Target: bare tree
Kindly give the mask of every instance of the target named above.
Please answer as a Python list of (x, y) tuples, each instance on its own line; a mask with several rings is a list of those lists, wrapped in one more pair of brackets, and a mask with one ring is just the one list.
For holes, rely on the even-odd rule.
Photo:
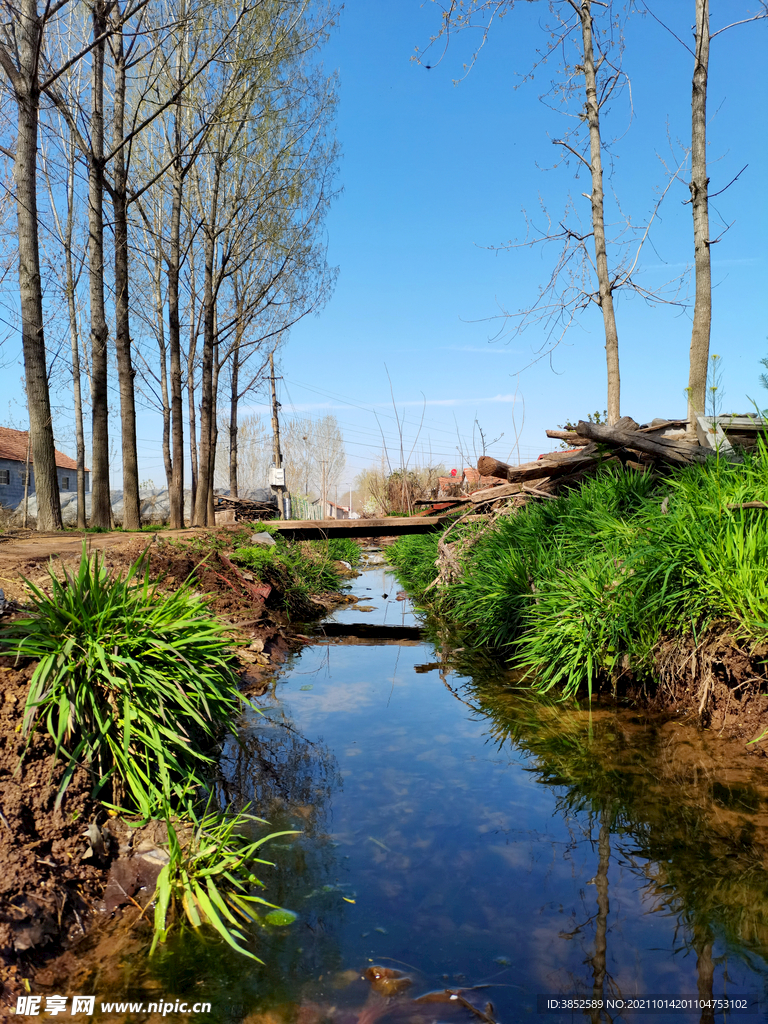
[(710, 36), (710, 21), (709, 0), (694, 0), (695, 6), (694, 64), (691, 109), (692, 120), (690, 189), (693, 223), (695, 279), (695, 298), (690, 350), (688, 398), (688, 417), (691, 427), (695, 430), (695, 416), (704, 412), (705, 407), (712, 315), (711, 246), (717, 240), (710, 239), (709, 212), (709, 183), (707, 161), (707, 95), (709, 64), (710, 40), (729, 28), (768, 17), (768, 4), (762, 0), (762, 11), (723, 27)]
[[(613, 296), (621, 288), (630, 287), (651, 301), (664, 301), (662, 292), (649, 293), (633, 279), (641, 251), (662, 202), (679, 170), (673, 169), (645, 224), (635, 225), (628, 216), (617, 238), (607, 239), (603, 155), (606, 147), (601, 120), (607, 105), (617, 99), (627, 81), (621, 62), (623, 48), (622, 31), (613, 3), (594, 0), (557, 0), (549, 5), (554, 18), (545, 52), (540, 55), (540, 64), (560, 49), (563, 54), (562, 79), (554, 86), (558, 109), (572, 96), (579, 97), (574, 126), (563, 137), (552, 140), (564, 153), (564, 162), (574, 159), (590, 173), (591, 191), (583, 194), (591, 205), (590, 226), (581, 227), (574, 200), (569, 199), (564, 215), (553, 221), (544, 210), (548, 223), (542, 230), (529, 223), (528, 239), (494, 248), (511, 248), (556, 242), (561, 248), (549, 279), (533, 305), (519, 313), (502, 312), (502, 320), (519, 332), (532, 324), (544, 324), (548, 336), (536, 359), (550, 354), (580, 313), (595, 303), (601, 311), (606, 353), (608, 423), (614, 423), (620, 416), (620, 378), (618, 333)], [(468, 67), (474, 63), (496, 17), (503, 17), (514, 9), (515, 0), (453, 0), (442, 8), (443, 20), (440, 32), (430, 41), (430, 48), (442, 38), (446, 45), (451, 30), (481, 27), (481, 40)], [(568, 46), (576, 48), (578, 56), (573, 62), (567, 55)], [(596, 25), (595, 6), (599, 8), (603, 27)], [(426, 50), (416, 57), (424, 65)]]
[(66, 219), (63, 225), (57, 206), (54, 186), (48, 172), (45, 151), (41, 149), (41, 164), (48, 188), (52, 216), (64, 257), (64, 276), (63, 289), (66, 299), (70, 339), (71, 365), (74, 405), (77, 475), (76, 481), (77, 497), (77, 529), (85, 529), (87, 524), (86, 517), (85, 442), (81, 380), (79, 318), (77, 304), (77, 289), (83, 266), (75, 267), (75, 230), (77, 210), (75, 191), (75, 180), (77, 164), (77, 149), (75, 141), (71, 136), (64, 141), (66, 168)]
[(38, 12), (36, 0), (21, 0), (19, 7), (6, 2), (4, 6), (12, 21), (3, 25), (0, 41), (0, 65), (11, 86), (18, 113), (18, 126), (15, 153), (6, 152), (14, 161), (18, 233), (19, 284), (26, 387), (38, 509), (37, 526), (39, 530), (61, 529), (62, 523), (58, 486), (44, 335), (43, 302), (38, 234), (37, 189), (38, 123), (41, 94), (47, 81), (41, 81), (40, 64), (44, 35), (49, 22), (68, 0), (47, 5), (42, 15)]

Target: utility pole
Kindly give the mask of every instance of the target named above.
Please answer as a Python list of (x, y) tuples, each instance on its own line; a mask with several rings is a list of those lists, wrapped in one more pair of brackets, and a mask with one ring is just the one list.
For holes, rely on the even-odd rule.
[(322, 517), (323, 519), (327, 518), (327, 505), (326, 482), (326, 459), (321, 460), (322, 470)]
[(272, 408), (273, 454), (273, 466), (270, 471), (270, 486), (277, 499), (280, 518), (286, 518), (284, 506), (284, 469), (282, 465), (282, 456), (280, 448), (279, 423), (278, 413), (279, 405), (277, 401), (274, 368), (274, 352), (270, 352), (269, 358)]

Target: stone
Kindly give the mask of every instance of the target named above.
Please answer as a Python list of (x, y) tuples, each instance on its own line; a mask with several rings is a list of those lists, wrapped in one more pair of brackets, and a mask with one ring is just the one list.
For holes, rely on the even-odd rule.
[(250, 541), (251, 545), (276, 546), (276, 541), (270, 534), (265, 531), (251, 535)]

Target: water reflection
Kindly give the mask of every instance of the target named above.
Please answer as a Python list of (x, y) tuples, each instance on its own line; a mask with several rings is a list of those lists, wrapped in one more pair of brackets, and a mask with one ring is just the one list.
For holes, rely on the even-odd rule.
[[(610, 708), (583, 709), (527, 699), (498, 667), (438, 641), (431, 645), (311, 647), (290, 663), (261, 702), (264, 715), (249, 714), (223, 754), (219, 798), (239, 806), (248, 802), (276, 828), (300, 827), (302, 835), (271, 850), (277, 866), (265, 876), (269, 895), (300, 914), (294, 927), (263, 936), (260, 952), (267, 966), (257, 969), (220, 949), (187, 939), (161, 961), (161, 984), (179, 994), (204, 988), (217, 1006), (217, 1019), (279, 1024), (359, 1024), (444, 1021), (458, 1009), (445, 1001), (444, 989), (484, 985), (476, 1009), (492, 1003), (494, 1021), (572, 1021), (574, 1014), (537, 1014), (537, 994), (553, 993), (608, 1000), (640, 994), (691, 996), (765, 990), (768, 943), (768, 791), (763, 757), (670, 719), (651, 719)], [(408, 602), (393, 602), (396, 583), (379, 567), (357, 581), (372, 620), (412, 620)], [(397, 1005), (372, 998), (360, 972), (373, 963), (407, 970), (414, 985)], [(593, 1022), (624, 1019), (618, 1012), (598, 1009), (585, 1013)], [(414, 1002), (430, 990), (444, 993), (442, 1002)], [(644, 1019), (679, 1022), (680, 1016), (655, 1013)], [(684, 1019), (715, 1020), (709, 1012)], [(461, 1018), (481, 1018), (463, 1006)]]
[[(738, 960), (750, 969), (749, 988), (765, 990), (765, 956), (768, 949), (768, 784), (763, 754), (699, 731), (670, 717), (665, 720), (604, 708), (589, 711), (529, 698), (514, 690), (514, 680), (489, 666), (453, 692), (487, 722), (487, 740), (495, 750), (512, 749), (525, 752), (537, 781), (555, 792), (557, 809), (565, 816), (587, 814), (597, 825), (598, 870), (594, 878), (596, 897), (591, 956), (594, 996), (628, 995), (627, 985), (609, 974), (607, 966), (610, 842), (614, 835), (614, 861), (629, 865), (640, 882), (646, 912), (674, 919), (674, 933), (669, 953), (695, 956), (697, 993), (702, 1000), (727, 991), (728, 964)], [(701, 1021), (715, 1020), (711, 1008), (702, 1012)]]

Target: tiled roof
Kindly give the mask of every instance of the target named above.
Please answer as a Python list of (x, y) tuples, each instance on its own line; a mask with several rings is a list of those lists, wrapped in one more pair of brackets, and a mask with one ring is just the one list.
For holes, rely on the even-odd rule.
[[(0, 458), (22, 462), (26, 461), (28, 437), (28, 432), (16, 430), (5, 427), (0, 427)], [(57, 468), (77, 471), (77, 464), (75, 460), (56, 449), (55, 454)], [(30, 462), (34, 461), (30, 451)]]

